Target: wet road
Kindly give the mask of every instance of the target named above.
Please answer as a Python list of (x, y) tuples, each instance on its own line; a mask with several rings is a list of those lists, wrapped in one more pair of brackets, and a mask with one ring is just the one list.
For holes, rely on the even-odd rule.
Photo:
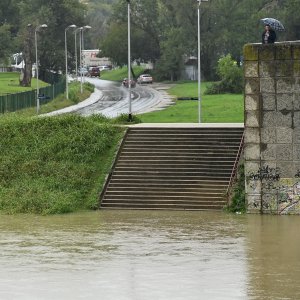
[[(87, 116), (93, 114), (98, 114), (100, 113), (108, 117), (115, 117), (121, 114), (129, 112), (129, 100), (128, 89), (124, 87), (118, 82), (114, 82), (92, 78), (85, 78), (85, 80), (95, 85), (95, 88), (101, 91), (101, 97), (95, 102), (75, 111), (82, 115)], [(170, 97), (167, 94), (162, 87), (156, 84), (152, 86), (138, 85), (131, 90), (131, 101), (132, 113), (138, 114), (148, 112), (162, 108), (172, 104)]]

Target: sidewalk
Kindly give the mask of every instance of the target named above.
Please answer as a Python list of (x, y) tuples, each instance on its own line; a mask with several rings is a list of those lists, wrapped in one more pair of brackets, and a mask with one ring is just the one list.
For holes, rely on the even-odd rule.
[(45, 114), (40, 115), (42, 116), (52, 116), (59, 115), (61, 114), (74, 112), (89, 105), (96, 103), (100, 99), (102, 98), (103, 94), (99, 89), (95, 88), (94, 92), (90, 95), (90, 97), (83, 101), (75, 105), (70, 106), (62, 109)]

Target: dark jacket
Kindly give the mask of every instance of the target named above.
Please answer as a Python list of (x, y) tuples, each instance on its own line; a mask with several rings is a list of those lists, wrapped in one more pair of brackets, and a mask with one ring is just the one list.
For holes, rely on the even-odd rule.
[[(269, 44), (270, 43), (274, 43), (276, 39), (276, 35), (275, 31), (270, 29), (269, 31), (269, 35), (267, 43)], [(266, 32), (263, 32), (262, 37), (262, 43), (265, 44), (265, 40), (264, 40)]]

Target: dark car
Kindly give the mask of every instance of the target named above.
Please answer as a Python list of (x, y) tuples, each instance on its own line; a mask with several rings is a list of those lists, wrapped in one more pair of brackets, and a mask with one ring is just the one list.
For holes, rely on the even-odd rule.
[[(124, 78), (122, 84), (123, 86), (128, 88), (129, 86), (129, 82), (128, 78)], [(131, 84), (131, 86), (133, 89), (136, 85), (136, 81), (134, 80), (130, 80)]]
[(100, 71), (99, 67), (91, 67), (89, 70), (89, 76), (92, 77), (99, 77), (100, 75)]

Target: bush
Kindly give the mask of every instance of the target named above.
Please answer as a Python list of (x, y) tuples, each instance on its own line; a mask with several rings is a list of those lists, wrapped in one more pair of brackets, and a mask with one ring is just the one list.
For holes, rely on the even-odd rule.
[(116, 124), (133, 124), (142, 123), (142, 122), (137, 116), (133, 115), (132, 114), (132, 119), (130, 122), (128, 115), (129, 114), (122, 114), (117, 117), (113, 119), (112, 119), (111, 123)]
[(230, 54), (227, 55), (222, 57), (218, 60), (217, 74), (220, 76), (221, 80), (212, 84), (208, 85), (205, 94), (211, 94), (232, 93), (243, 93), (243, 72), (242, 68), (237, 65), (236, 61), (233, 60)]
[(245, 190), (245, 180), (244, 169), (244, 165), (240, 165), (238, 169), (237, 180), (233, 188), (233, 193), (231, 198), (231, 202), (227, 209), (230, 212), (238, 212), (245, 213), (246, 211)]

